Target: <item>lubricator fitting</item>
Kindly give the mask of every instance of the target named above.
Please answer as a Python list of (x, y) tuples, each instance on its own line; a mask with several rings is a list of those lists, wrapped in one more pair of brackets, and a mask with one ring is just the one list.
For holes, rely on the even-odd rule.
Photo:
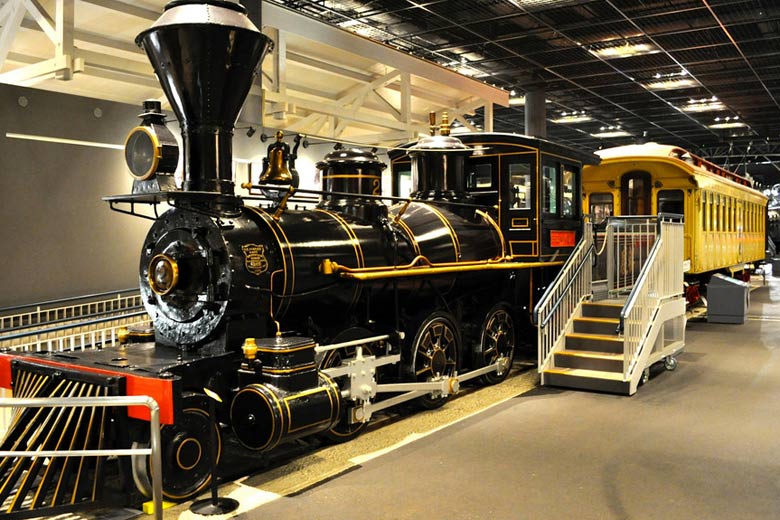
[(242, 350), (245, 358), (250, 361), (256, 359), (257, 355), (258, 348), (256, 342), (254, 338), (246, 338), (242, 346)]

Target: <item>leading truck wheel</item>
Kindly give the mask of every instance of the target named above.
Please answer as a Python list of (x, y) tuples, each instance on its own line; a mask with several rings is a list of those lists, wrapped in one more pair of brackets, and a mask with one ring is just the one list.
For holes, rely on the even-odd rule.
[(512, 366), (515, 347), (515, 332), (512, 318), (504, 305), (496, 305), (487, 314), (482, 329), (480, 344), (482, 366), (490, 365), (498, 362), (500, 366), (496, 371), (481, 376), (479, 380), (482, 384), (491, 385), (499, 383), (506, 379)]
[[(413, 354), (412, 365), (416, 382), (452, 377), (455, 373), (457, 368), (457, 357), (460, 345), (460, 336), (453, 317), (447, 313), (441, 312), (434, 312), (424, 319), (415, 336), (412, 350)], [(416, 400), (424, 409), (435, 409), (446, 403), (447, 397), (426, 394)]]
[[(213, 424), (217, 431), (217, 463), (221, 455), (221, 436), (218, 426), (209, 416), (207, 396), (193, 393), (184, 396), (182, 417), (176, 424), (163, 426), (160, 432), (161, 436), (162, 484), (164, 498), (173, 501), (183, 501), (194, 497), (206, 488), (211, 483), (210, 430)], [(137, 486), (144, 495), (152, 496), (150, 457), (139, 457), (133, 459), (133, 475)]]

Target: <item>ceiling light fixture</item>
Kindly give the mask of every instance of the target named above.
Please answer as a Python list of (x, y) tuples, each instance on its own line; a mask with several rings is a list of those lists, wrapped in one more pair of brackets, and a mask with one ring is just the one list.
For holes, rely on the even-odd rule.
[(645, 84), (645, 87), (651, 90), (670, 90), (694, 87), (700, 85), (696, 81), (690, 78), (678, 78), (676, 79), (668, 79), (651, 82)]
[(599, 138), (607, 138), (624, 137), (628, 137), (632, 135), (628, 132), (624, 130), (619, 126), (601, 126), (599, 132), (590, 134), (592, 137)]
[(691, 112), (695, 113), (711, 111), (724, 110), (727, 108), (715, 95), (709, 98), (689, 99), (688, 103), (680, 108), (683, 112)]
[(589, 49), (590, 53), (600, 58), (607, 59), (614, 59), (651, 54), (661, 52), (651, 44), (643, 43), (638, 43), (632, 44), (624, 41), (623, 43), (606, 47), (595, 49)]
[(588, 115), (583, 111), (574, 111), (570, 113), (564, 112), (561, 113), (561, 117), (556, 118), (551, 120), (552, 123), (567, 124), (578, 123), (592, 121), (592, 117)]

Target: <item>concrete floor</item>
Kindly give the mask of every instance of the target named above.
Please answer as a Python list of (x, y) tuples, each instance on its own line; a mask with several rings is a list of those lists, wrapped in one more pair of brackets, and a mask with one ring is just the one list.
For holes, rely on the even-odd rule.
[[(687, 345), (675, 372), (654, 370), (652, 379), (632, 397), (542, 388), (535, 389), (371, 460), (303, 492), (280, 497), (238, 516), (247, 519), (499, 519), (653, 519), (759, 519), (780, 518), (780, 364), (780, 279), (752, 292), (749, 320), (742, 326), (690, 322), (687, 328)], [(247, 496), (264, 493), (253, 488)]]

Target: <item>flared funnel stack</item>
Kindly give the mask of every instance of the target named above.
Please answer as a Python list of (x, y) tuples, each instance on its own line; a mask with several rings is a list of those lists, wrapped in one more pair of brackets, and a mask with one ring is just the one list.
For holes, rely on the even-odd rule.
[(137, 36), (136, 43), (145, 49), (165, 93), (180, 122), (184, 151), (184, 190), (213, 192), (227, 194), (233, 194), (232, 167), (232, 134), (237, 117), (250, 89), (256, 68), (272, 45), (271, 40), (260, 32), (247, 16), (245, 8), (237, 3), (217, 0), (180, 0), (170, 2), (161, 16), (152, 26)]

